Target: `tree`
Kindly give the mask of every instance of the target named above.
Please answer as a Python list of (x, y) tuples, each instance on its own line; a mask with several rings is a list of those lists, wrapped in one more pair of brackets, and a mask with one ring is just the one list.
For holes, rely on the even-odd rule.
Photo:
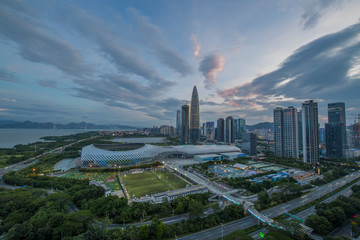
[(312, 214), (313, 215), (308, 216), (305, 222), (306, 225), (314, 229), (314, 232), (319, 233), (319, 234), (324, 236), (328, 235), (332, 228), (331, 224), (325, 217)]
[(139, 230), (139, 233), (140, 239), (145, 240), (149, 239), (149, 229), (148, 225), (144, 224), (146, 225), (142, 225)]
[(258, 201), (260, 205), (261, 209), (262, 209), (269, 206), (271, 202), (271, 200), (269, 196), (267, 191), (263, 191), (258, 193)]
[(279, 204), (283, 202), (284, 200), (284, 193), (282, 192), (276, 192), (272, 193), (272, 201), (273, 201), (277, 204)]
[(193, 201), (190, 201), (188, 211), (189, 209), (190, 218), (197, 218), (202, 216), (204, 212), (204, 206), (199, 202), (195, 200), (191, 200)]
[(156, 229), (156, 239), (162, 239), (164, 231), (165, 226), (163, 222), (161, 220)]
[(183, 201), (179, 201), (176, 207), (175, 215), (176, 214), (180, 214), (184, 213), (184, 206), (182, 202)]

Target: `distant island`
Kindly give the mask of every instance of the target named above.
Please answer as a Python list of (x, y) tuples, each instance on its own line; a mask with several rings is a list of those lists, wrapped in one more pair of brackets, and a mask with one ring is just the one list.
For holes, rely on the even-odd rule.
[(91, 129), (124, 129), (122, 130), (131, 129), (137, 129), (137, 127), (124, 125), (109, 124), (103, 125), (97, 125), (90, 123), (82, 122), (78, 123), (60, 124), (49, 122), (43, 123), (27, 121), (21, 122), (17, 121), (5, 120), (0, 120), (0, 128), (4, 129), (5, 128), (9, 129), (8, 128), (12, 129), (16, 128), (25, 129)]

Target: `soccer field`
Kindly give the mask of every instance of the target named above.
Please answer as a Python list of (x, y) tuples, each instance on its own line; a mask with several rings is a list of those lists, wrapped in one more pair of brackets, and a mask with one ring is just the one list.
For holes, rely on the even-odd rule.
[(181, 188), (185, 188), (187, 183), (180, 178), (166, 170), (157, 170), (155, 171), (147, 172), (131, 174), (121, 175), (122, 182), (123, 182), (130, 196), (141, 197), (147, 194), (152, 194)]
[(99, 183), (103, 184), (107, 187), (114, 191), (118, 191), (121, 190), (120, 186), (116, 177), (116, 172), (105, 173), (101, 172), (92, 173), (78, 172), (74, 172), (66, 175), (63, 177), (69, 178), (78, 179), (82, 180), (87, 179), (99, 182)]

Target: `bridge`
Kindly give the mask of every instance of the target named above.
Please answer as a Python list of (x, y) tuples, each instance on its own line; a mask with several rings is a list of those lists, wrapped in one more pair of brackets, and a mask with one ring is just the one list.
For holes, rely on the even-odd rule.
[[(282, 223), (275, 221), (272, 219), (261, 213), (255, 209), (253, 207), (254, 204), (245, 200), (242, 200), (242, 204), (246, 210), (259, 220), (269, 225), (270, 226), (287, 231), (293, 234), (295, 230), (293, 226), (287, 225), (286, 223)], [(312, 228), (306, 226), (302, 223), (299, 223), (300, 227), (301, 227), (300, 231), (308, 235), (310, 235), (313, 230)], [(230, 197), (226, 195), (223, 195), (224, 198), (236, 204), (240, 205), (239, 201), (236, 201), (240, 199), (234, 199), (234, 197)], [(295, 219), (299, 219), (297, 217), (290, 214), (287, 214), (291, 217)]]

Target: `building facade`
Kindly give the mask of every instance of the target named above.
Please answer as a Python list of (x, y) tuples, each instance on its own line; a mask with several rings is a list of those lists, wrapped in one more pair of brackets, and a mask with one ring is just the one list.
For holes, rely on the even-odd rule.
[(302, 102), (302, 124), (303, 146), (303, 161), (306, 163), (315, 164), (319, 162), (319, 135), (318, 112), (318, 107), (317, 103), (312, 100)]
[(228, 116), (226, 119), (225, 124), (225, 142), (231, 144), (229, 143), (234, 143), (234, 120), (232, 116)]
[(179, 110), (177, 110), (176, 115), (176, 135), (179, 136), (180, 136), (180, 132), (181, 120), (181, 111)]
[(237, 119), (235, 119), (234, 122), (234, 135), (235, 139), (242, 139), (242, 135), (244, 134), (245, 130), (245, 119), (241, 118)]
[(189, 142), (189, 107), (188, 105), (184, 105), (182, 106), (181, 117), (181, 144), (188, 144)]
[(215, 140), (215, 131), (214, 122), (206, 122), (205, 124), (205, 128), (204, 132), (205, 132), (206, 139), (211, 141)]
[(280, 107), (274, 109), (274, 128), (275, 150), (275, 155), (285, 157), (299, 158), (299, 153), (298, 120), (298, 113), (296, 108), (291, 106), (284, 109)]
[(336, 103), (328, 103), (328, 122), (325, 126), (326, 138), (326, 156), (330, 158), (343, 158), (345, 157), (347, 141), (346, 140), (346, 122), (345, 107), (345, 103), (340, 102)]
[(189, 128), (190, 134), (190, 140), (191, 144), (196, 144), (200, 139), (200, 114), (199, 99), (197, 90), (196, 86), (194, 86), (191, 99), (190, 112), (190, 124)]
[(217, 142), (223, 142), (225, 141), (224, 137), (225, 127), (224, 120), (223, 118), (219, 118), (217, 121), (216, 136), (217, 134)]

